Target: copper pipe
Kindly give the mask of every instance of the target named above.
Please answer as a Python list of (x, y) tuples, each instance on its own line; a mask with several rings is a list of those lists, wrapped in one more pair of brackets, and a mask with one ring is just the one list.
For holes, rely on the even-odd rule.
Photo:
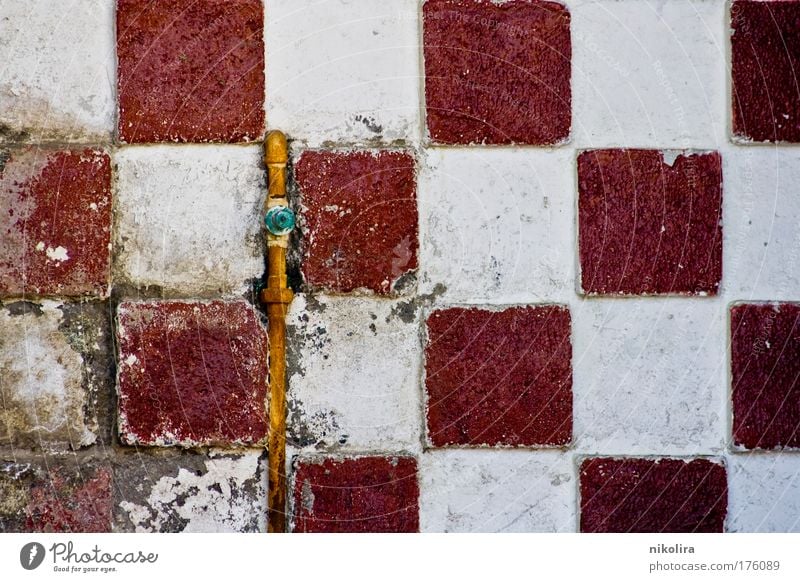
[[(260, 293), (260, 301), (267, 306), (269, 345), (269, 386), (270, 390), (268, 456), (268, 533), (280, 533), (286, 531), (286, 340), (286, 314), (294, 293), (287, 288), (286, 265), (286, 250), (288, 246), (288, 234), (276, 235), (267, 232), (268, 257), (267, 264), (267, 283)], [(270, 131), (265, 140), (265, 162), (268, 172), (268, 194), (265, 211), (275, 206), (288, 206), (286, 195), (286, 166), (288, 158), (287, 139), (281, 131)]]

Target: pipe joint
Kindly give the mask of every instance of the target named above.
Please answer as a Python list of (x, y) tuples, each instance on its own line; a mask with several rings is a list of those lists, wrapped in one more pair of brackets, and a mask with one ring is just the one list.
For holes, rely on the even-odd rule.
[(260, 299), (262, 303), (267, 305), (274, 304), (281, 304), (288, 305), (292, 301), (294, 294), (290, 289), (263, 288), (260, 293)]
[(294, 228), (296, 224), (296, 218), (294, 212), (289, 208), (282, 205), (270, 207), (267, 212), (264, 220), (267, 231), (274, 236), (281, 236), (289, 234)]

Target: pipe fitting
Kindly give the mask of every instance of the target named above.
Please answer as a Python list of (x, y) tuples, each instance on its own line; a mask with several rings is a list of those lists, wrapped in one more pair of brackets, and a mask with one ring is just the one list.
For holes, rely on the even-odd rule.
[(271, 235), (280, 236), (288, 234), (294, 229), (296, 222), (295, 214), (291, 209), (285, 206), (280, 205), (269, 208), (267, 212), (264, 220), (266, 228)]

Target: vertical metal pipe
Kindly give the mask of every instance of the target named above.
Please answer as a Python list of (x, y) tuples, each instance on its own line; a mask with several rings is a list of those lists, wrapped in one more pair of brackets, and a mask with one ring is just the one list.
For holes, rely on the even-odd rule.
[[(267, 266), (267, 285), (261, 290), (260, 299), (267, 307), (269, 343), (269, 378), (270, 396), (268, 450), (269, 475), (268, 480), (268, 533), (286, 532), (286, 437), (286, 336), (285, 323), (288, 306), (293, 297), (292, 291), (287, 288), (286, 265), (286, 250), (288, 246), (288, 233), (274, 235), (267, 230), (268, 255)], [(288, 208), (286, 193), (286, 167), (288, 156), (287, 140), (283, 132), (273, 131), (267, 135), (265, 143), (265, 162), (268, 172), (268, 194), (265, 211), (279, 207)]]

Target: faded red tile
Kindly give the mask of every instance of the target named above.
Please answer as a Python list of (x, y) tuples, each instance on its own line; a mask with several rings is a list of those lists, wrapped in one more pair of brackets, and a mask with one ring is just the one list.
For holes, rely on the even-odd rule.
[(733, 426), (733, 437), (736, 445), (750, 449), (800, 448), (800, 304), (741, 304), (731, 308), (731, 343)]
[(418, 228), (414, 157), (406, 151), (367, 151), (349, 152), (305, 151), (295, 166), (295, 177), (302, 194), (303, 273), (306, 283), (312, 288), (343, 292), (365, 289), (384, 295), (397, 291), (397, 284), (405, 282), (403, 277), (417, 268)]
[(665, 160), (665, 152), (654, 150), (609, 149), (582, 152), (578, 158), (579, 216), (579, 248), (582, 290), (588, 294), (668, 294), (713, 295), (717, 293), (722, 275), (722, 181), (721, 156), (716, 152), (677, 155), (671, 163)]
[(800, 69), (800, 1), (788, 0), (735, 0), (731, 7), (731, 47), (733, 134), (737, 138), (759, 142), (800, 142), (800, 91), (797, 80), (797, 73)]
[(722, 532), (727, 512), (727, 479), (725, 467), (709, 460), (699, 459), (689, 461), (670, 459), (627, 459), (596, 458), (583, 461), (580, 471), (580, 495), (581, 505), (580, 528), (581, 532), (648, 533)]
[(91, 461), (81, 460), (72, 465), (52, 459), (45, 465), (33, 465), (29, 463), (10, 463), (0, 464), (0, 489), (3, 493), (3, 501), (0, 505), (0, 532), (65, 532), (70, 533), (109, 532), (111, 528), (112, 502), (111, 469)]
[(62, 151), (27, 148), (16, 150), (0, 151), (0, 296), (64, 296), (107, 295), (109, 282), (110, 240), (112, 199), (110, 189), (111, 172), (109, 156), (100, 150), (68, 150)]
[(293, 495), (294, 507), (294, 532), (346, 532), (357, 533), (418, 532), (419, 526), (417, 464), (415, 459), (408, 457), (361, 457), (344, 459), (300, 460), (296, 466)]
[(456, 308), (434, 311), (427, 320), (428, 340), (425, 352), (428, 439), (435, 446), (460, 445), (560, 446), (569, 443), (572, 437), (572, 385), (570, 312), (566, 307), (557, 306), (514, 307), (502, 311)]
[(120, 139), (125, 142), (238, 142), (258, 139), (264, 131), (264, 66), (263, 5), (259, 0), (117, 0), (117, 42)]
[(255, 444), (264, 440), (267, 430), (266, 410), (268, 366), (268, 342), (266, 334), (254, 309), (244, 301), (224, 302), (156, 301), (121, 303), (118, 313), (119, 370), (118, 375), (120, 434), (125, 444), (173, 445)]
[(571, 124), (571, 60), (570, 15), (566, 7), (556, 2), (529, 0), (512, 0), (502, 3), (491, 0), (427, 0), (423, 6), (425, 87), (427, 124), (433, 142), (456, 144), (520, 144), (547, 145), (568, 140)]

